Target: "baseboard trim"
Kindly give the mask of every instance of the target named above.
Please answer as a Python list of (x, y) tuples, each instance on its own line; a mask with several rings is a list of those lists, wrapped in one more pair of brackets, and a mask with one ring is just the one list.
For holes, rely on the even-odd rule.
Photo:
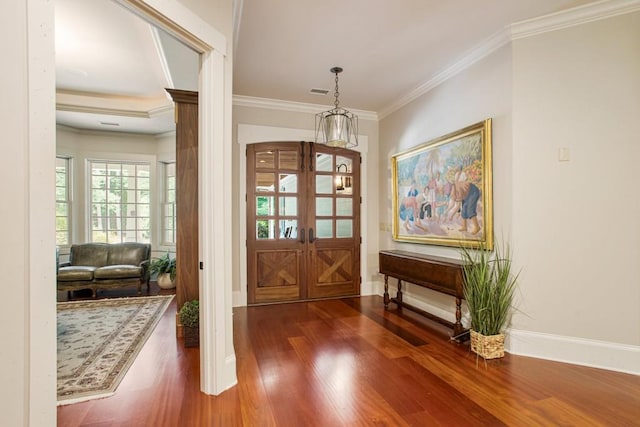
[[(586, 366), (636, 375), (640, 375), (640, 346), (628, 345), (595, 340), (513, 329), (507, 329), (506, 333), (505, 350), (511, 354), (548, 360), (577, 365)], [(453, 311), (447, 310), (404, 292), (403, 300), (408, 303), (428, 312), (450, 321), (455, 321), (455, 315)], [(468, 328), (468, 314), (464, 310), (462, 322)], [(389, 293), (394, 296), (397, 289), (389, 285)], [(382, 291), (380, 287), (377, 293), (382, 296)]]
[(602, 341), (511, 329), (506, 334), (505, 350), (512, 354), (549, 360), (627, 373), (636, 375), (640, 375), (640, 346), (627, 345)]
[(232, 294), (232, 307), (243, 307), (247, 305), (246, 299), (245, 299), (243, 295), (245, 295), (240, 291), (233, 291)]

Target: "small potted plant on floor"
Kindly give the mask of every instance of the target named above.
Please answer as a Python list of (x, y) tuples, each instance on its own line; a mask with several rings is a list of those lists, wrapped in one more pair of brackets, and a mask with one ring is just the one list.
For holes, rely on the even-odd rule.
[(149, 273), (157, 275), (158, 286), (162, 289), (170, 289), (175, 288), (176, 266), (176, 258), (171, 258), (169, 252), (168, 252), (163, 256), (152, 260), (149, 265)]
[(184, 343), (185, 347), (197, 347), (199, 344), (199, 300), (186, 301), (179, 311), (179, 318), (180, 322), (183, 327)]
[(466, 248), (461, 249), (463, 264), (463, 289), (471, 320), (471, 350), (485, 359), (499, 358), (504, 356), (504, 329), (510, 320), (517, 281), (518, 273), (514, 274), (512, 268), (511, 252), (508, 246), (504, 249), (497, 245), (494, 254), (486, 250), (483, 244), (476, 252)]

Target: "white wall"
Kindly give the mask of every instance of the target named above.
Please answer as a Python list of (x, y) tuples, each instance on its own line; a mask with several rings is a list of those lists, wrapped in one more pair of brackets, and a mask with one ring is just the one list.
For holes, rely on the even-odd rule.
[(0, 86), (3, 95), (0, 104), (3, 132), (2, 147), (4, 163), (0, 173), (0, 186), (3, 197), (0, 213), (4, 243), (0, 248), (0, 256), (8, 291), (3, 299), (3, 307), (0, 313), (2, 347), (0, 351), (0, 426), (45, 426), (55, 424), (55, 284), (54, 191), (55, 181), (54, 118), (53, 3), (44, 1), (27, 0), (22, 2), (3, 3), (0, 24), (5, 36), (0, 38), (0, 50), (5, 58)]
[[(380, 177), (381, 193), (390, 195), (390, 158), (393, 154), (488, 117), (493, 117), (493, 173), (494, 219), (497, 241), (503, 236), (511, 241), (516, 267), (521, 268), (517, 311), (508, 335), (508, 348), (514, 353), (640, 374), (640, 226), (632, 215), (640, 209), (640, 201), (635, 195), (634, 162), (640, 152), (640, 77), (640, 13), (632, 13), (518, 39), (380, 121), (380, 169), (388, 172)], [(454, 307), (452, 298), (410, 287), (407, 300), (452, 319)], [(458, 257), (455, 249), (393, 242), (390, 231), (381, 232), (381, 248), (400, 248), (411, 251)], [(391, 196), (381, 202), (381, 229), (390, 230)], [(570, 161), (559, 162), (558, 151), (568, 147)]]
[[(380, 125), (380, 195), (380, 249), (398, 249), (440, 256), (459, 257), (458, 248), (395, 242), (392, 238), (391, 227), (392, 194), (391, 187), (391, 156), (433, 139), (489, 118), (493, 118), (493, 171), (494, 229), (498, 241), (503, 234), (506, 238), (511, 233), (511, 125), (511, 49), (506, 46), (435, 88), (406, 106), (381, 120)], [(404, 295), (406, 300), (422, 308), (427, 309), (451, 321), (455, 321), (455, 302), (453, 298), (409, 284)], [(390, 279), (390, 287), (394, 288), (397, 282)]]
[[(518, 329), (636, 346), (640, 344), (640, 225), (634, 215), (640, 210), (640, 199), (636, 196), (638, 179), (635, 173), (640, 150), (640, 13), (634, 13), (513, 41), (514, 73), (514, 249), (524, 269), (520, 280), (524, 314), (516, 316), (513, 326)], [(569, 162), (558, 162), (559, 148), (569, 148)]]

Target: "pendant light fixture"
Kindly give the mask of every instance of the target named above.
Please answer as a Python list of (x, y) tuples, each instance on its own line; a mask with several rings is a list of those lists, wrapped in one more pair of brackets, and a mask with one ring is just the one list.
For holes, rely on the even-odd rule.
[(335, 74), (335, 79), (334, 108), (328, 111), (316, 114), (316, 143), (324, 144), (335, 147), (350, 148), (357, 146), (358, 120), (356, 115), (343, 108), (339, 107), (338, 74), (344, 70), (340, 67), (333, 67), (330, 71)]

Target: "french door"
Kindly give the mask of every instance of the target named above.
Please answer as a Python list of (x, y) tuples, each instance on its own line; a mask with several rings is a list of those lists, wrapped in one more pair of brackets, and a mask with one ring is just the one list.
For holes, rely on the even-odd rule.
[(247, 253), (248, 303), (253, 304), (358, 295), (360, 291), (360, 154), (354, 151), (305, 142), (255, 143), (247, 147)]

